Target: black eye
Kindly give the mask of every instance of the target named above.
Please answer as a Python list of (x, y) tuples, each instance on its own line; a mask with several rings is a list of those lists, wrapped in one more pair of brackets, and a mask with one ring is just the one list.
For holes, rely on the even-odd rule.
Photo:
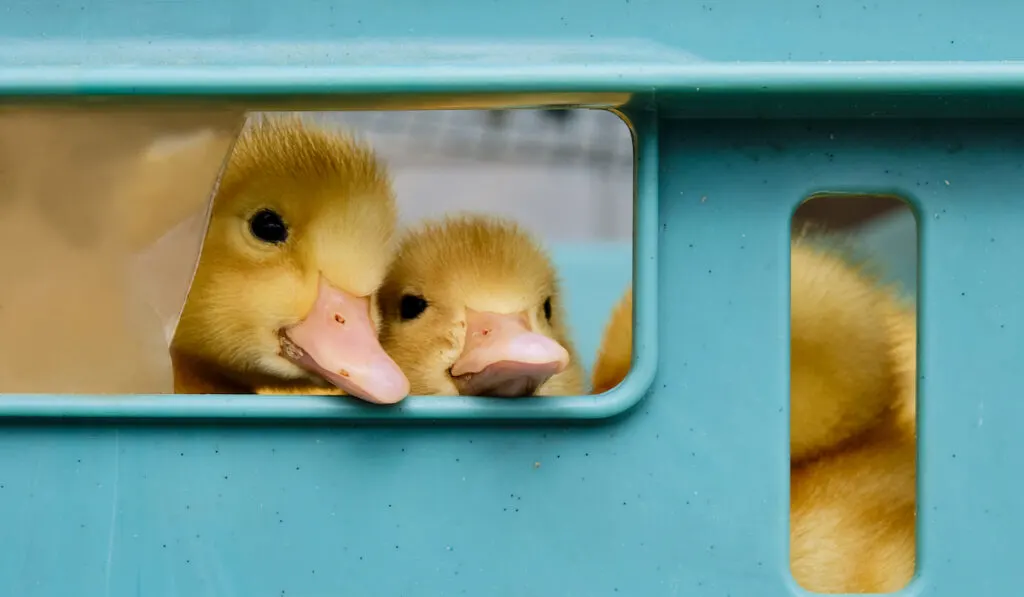
[(415, 319), (425, 311), (428, 305), (427, 301), (423, 297), (414, 295), (403, 295), (400, 302), (400, 315), (403, 320), (411, 320)]
[(254, 237), (264, 242), (274, 244), (282, 243), (286, 241), (289, 233), (288, 229), (281, 216), (273, 210), (267, 209), (262, 209), (254, 214), (249, 221), (249, 228)]
[(546, 319), (550, 321), (552, 316), (552, 306), (551, 299), (550, 297), (545, 300), (543, 306), (544, 314)]

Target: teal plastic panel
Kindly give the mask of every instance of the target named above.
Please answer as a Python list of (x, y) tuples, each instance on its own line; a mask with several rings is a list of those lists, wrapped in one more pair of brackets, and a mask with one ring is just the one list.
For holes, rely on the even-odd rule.
[[(657, 338), (659, 367), (652, 391), (635, 411), (598, 425), (521, 425), (345, 426), (146, 424), (9, 425), (0, 438), (0, 508), (6, 557), (0, 560), (0, 578), (14, 595), (324, 595), (328, 594), (433, 595), (742, 595), (772, 597), (795, 594), (787, 565), (787, 389), (788, 217), (796, 203), (815, 191), (875, 191), (907, 195), (920, 212), (922, 253), (920, 575), (907, 593), (929, 597), (1011, 593), (1024, 579), (1010, 546), (1024, 531), (1016, 500), (1024, 444), (1015, 424), (1023, 414), (1015, 368), (1020, 352), (1014, 331), (1024, 324), (1024, 283), (1009, 273), (1024, 255), (1024, 238), (1017, 233), (1024, 126), (1021, 122), (660, 121), (660, 185)], [(570, 274), (573, 302), (592, 289)], [(615, 294), (594, 295), (606, 310)], [(617, 281), (628, 279), (620, 260)]]
[[(353, 2), (30, 2), (0, 1), (0, 92), (6, 101), (184, 98), (229, 99), (254, 107), (280, 104), (297, 94), (305, 107), (565, 105), (627, 106), (638, 132), (637, 324), (641, 372), (606, 403), (575, 398), (593, 422), (522, 406), (518, 422), (443, 421), (447, 406), (466, 413), (464, 401), (410, 402), (420, 424), (396, 425), (365, 418), (331, 423), (334, 402), (299, 398), (288, 403), (238, 397), (102, 406), (91, 398), (46, 397), (47, 414), (152, 415), (163, 421), (10, 418), (40, 411), (24, 397), (0, 399), (0, 594), (27, 597), (416, 595), (781, 597), (796, 594), (787, 565), (788, 216), (798, 201), (818, 191), (898, 192), (914, 201), (920, 220), (921, 383), (920, 572), (907, 594), (929, 597), (1014, 594), (1024, 582), (1014, 546), (1024, 532), (1019, 500), (1023, 450), (1019, 330), (1024, 324), (1024, 278), (1014, 275), (1024, 251), (1020, 227), (1024, 181), (1024, 69), (1019, 27), (1024, 7), (992, 0), (969, 3), (804, 1), (778, 3), (649, 0), (467, 3)], [(562, 248), (581, 349), (592, 354), (597, 333), (582, 330), (600, 321), (630, 275), (623, 252)], [(199, 410), (224, 418), (230, 411), (262, 421), (170, 421), (176, 413)]]

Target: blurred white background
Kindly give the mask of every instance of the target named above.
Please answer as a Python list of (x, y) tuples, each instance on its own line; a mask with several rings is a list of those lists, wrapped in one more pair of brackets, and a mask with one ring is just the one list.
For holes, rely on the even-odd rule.
[(545, 241), (624, 241), (632, 238), (633, 184), (633, 151), (631, 135), (625, 124), (614, 113), (598, 110), (564, 110), (458, 111), (372, 112), (340, 112), (320, 113), (315, 117), (347, 127), (370, 141), (392, 168), (403, 224), (453, 211), (472, 210), (513, 217)]

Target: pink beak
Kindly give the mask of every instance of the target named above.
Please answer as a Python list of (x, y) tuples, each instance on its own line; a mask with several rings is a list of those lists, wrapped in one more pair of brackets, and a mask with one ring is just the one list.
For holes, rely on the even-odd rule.
[(283, 331), (281, 342), (283, 355), (304, 368), (319, 375), (348, 394), (372, 403), (389, 404), (397, 403), (407, 396), (410, 388), (408, 380), (396, 363), (388, 356), (380, 345), (375, 327), (370, 317), (369, 298), (358, 297), (332, 286), (321, 276), (316, 301), (303, 321)]
[(563, 371), (568, 366), (570, 358), (566, 349), (553, 339), (530, 330), (526, 314), (501, 314), (468, 310), (465, 342), (462, 354), (449, 371), (462, 395), (500, 397), (521, 397), (531, 395), (552, 376)]

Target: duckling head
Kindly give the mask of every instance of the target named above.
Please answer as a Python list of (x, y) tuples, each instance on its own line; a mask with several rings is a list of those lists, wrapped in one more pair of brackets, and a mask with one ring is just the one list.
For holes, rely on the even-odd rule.
[(463, 215), (425, 223), (405, 234), (379, 295), (382, 314), (381, 343), (407, 374), (413, 394), (506, 397), (572, 395), (583, 392), (583, 373), (572, 347), (554, 265), (540, 246), (515, 223), (479, 215)]
[(392, 251), (398, 212), (387, 170), (370, 148), (349, 137), (320, 129), (296, 117), (259, 119), (249, 123), (236, 143), (214, 198), (206, 239), (174, 341), (174, 350), (244, 388), (281, 383), (333, 384), (346, 393), (371, 402), (394, 403), (408, 395), (408, 380), (378, 343), (379, 316), (374, 295), (384, 277)]

